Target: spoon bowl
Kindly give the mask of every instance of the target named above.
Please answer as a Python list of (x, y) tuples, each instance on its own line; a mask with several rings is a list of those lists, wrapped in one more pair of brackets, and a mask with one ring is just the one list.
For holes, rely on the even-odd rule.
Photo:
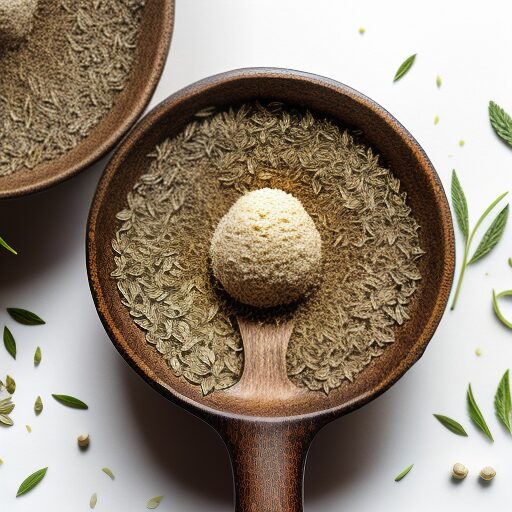
[[(302, 510), (302, 491), (303, 469), (308, 448), (315, 434), (328, 422), (354, 410), (380, 395), (399, 379), (422, 355), (443, 314), (451, 288), (454, 268), (454, 242), (451, 215), (443, 188), (435, 171), (421, 147), (399, 122), (375, 102), (347, 86), (319, 76), (289, 70), (256, 68), (239, 70), (215, 76), (192, 85), (173, 95), (153, 110), (127, 137), (113, 156), (99, 184), (90, 212), (87, 240), (87, 260), (90, 285), (99, 316), (114, 344), (131, 366), (159, 392), (209, 423), (224, 439), (232, 458), (236, 491), (236, 511), (241, 512), (298, 512)], [(284, 356), (293, 324), (285, 323), (276, 327), (262, 326), (238, 319), (245, 350), (245, 368), (241, 381), (230, 389), (204, 396), (199, 389), (176, 377), (159, 354), (146, 342), (144, 334), (131, 319), (128, 309), (122, 304), (115, 282), (110, 276), (114, 263), (110, 244), (116, 229), (116, 213), (123, 208), (127, 195), (140, 175), (146, 171), (146, 156), (160, 142), (179, 133), (199, 110), (211, 106), (224, 107), (254, 100), (274, 101), (305, 108), (342, 125), (362, 131), (366, 142), (378, 152), (385, 163), (400, 180), (415, 218), (421, 226), (420, 243), (427, 253), (418, 261), (422, 278), (410, 307), (410, 320), (395, 329), (395, 340), (380, 357), (375, 359), (351, 382), (347, 381), (329, 394), (301, 391), (287, 380)], [(263, 340), (269, 350), (261, 350)]]

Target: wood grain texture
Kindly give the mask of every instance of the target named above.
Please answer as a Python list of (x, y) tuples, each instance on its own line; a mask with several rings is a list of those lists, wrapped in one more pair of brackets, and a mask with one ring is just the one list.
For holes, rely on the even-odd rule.
[[(238, 512), (296, 512), (302, 510), (302, 473), (308, 447), (314, 434), (325, 424), (364, 405), (387, 390), (421, 357), (444, 312), (452, 284), (455, 261), (453, 227), (448, 203), (441, 183), (432, 165), (417, 142), (394, 117), (370, 99), (347, 86), (322, 77), (291, 70), (257, 68), (238, 70), (215, 76), (192, 85), (175, 94), (152, 111), (125, 139), (111, 160), (99, 184), (89, 217), (87, 241), (87, 259), (89, 282), (99, 315), (115, 346), (131, 366), (151, 385), (162, 394), (212, 425), (224, 439), (233, 460)], [(254, 326), (242, 322), (240, 327), (244, 339), (247, 376), (242, 378), (237, 391), (216, 392), (204, 397), (198, 388), (175, 376), (155, 349), (146, 342), (144, 332), (133, 322), (128, 310), (122, 303), (115, 282), (110, 276), (113, 266), (111, 241), (117, 225), (116, 214), (125, 204), (127, 192), (147, 169), (146, 155), (158, 144), (180, 132), (199, 110), (213, 105), (220, 108), (254, 100), (281, 101), (289, 105), (307, 108), (344, 126), (361, 130), (366, 141), (400, 180), (413, 215), (422, 227), (419, 233), (421, 246), (427, 251), (419, 262), (422, 278), (410, 307), (411, 320), (396, 328), (394, 342), (352, 381), (347, 381), (329, 394), (290, 390), (283, 376), (283, 363), (274, 363), (274, 372), (270, 375), (267, 367), (268, 357), (255, 344), (275, 336), (272, 355), (281, 359), (288, 334), (286, 329), (257, 333)], [(258, 380), (272, 379), (267, 384)]]
[(144, 8), (136, 57), (127, 86), (118, 96), (112, 109), (91, 131), (79, 144), (70, 151), (48, 162), (44, 162), (31, 169), (22, 169), (10, 175), (0, 177), (0, 199), (22, 196), (42, 190), (68, 179), (85, 169), (108, 153), (130, 129), (149, 103), (163, 71), (172, 37), (174, 21), (175, 0), (147, 0)]

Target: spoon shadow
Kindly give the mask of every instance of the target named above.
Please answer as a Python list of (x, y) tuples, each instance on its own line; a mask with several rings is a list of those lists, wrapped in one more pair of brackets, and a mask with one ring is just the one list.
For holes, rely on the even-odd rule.
[[(126, 406), (133, 416), (133, 423), (140, 429), (141, 441), (145, 443), (157, 466), (179, 485), (208, 502), (231, 508), (233, 501), (233, 480), (227, 451), (222, 441), (212, 428), (188, 412), (173, 404), (153, 390), (132, 372), (127, 372), (124, 363), (120, 362), (119, 369), (124, 382), (123, 388), (126, 393)], [(315, 439), (310, 450), (306, 467), (305, 487), (306, 503), (311, 505), (333, 492), (340, 493), (340, 488), (350, 485), (351, 481), (362, 478), (372, 458), (378, 456), (379, 445), (385, 445), (384, 413), (387, 406), (379, 399), (365, 407), (324, 427)], [(172, 439), (167, 445), (161, 442), (162, 438)]]
[(83, 249), (85, 237), (85, 226), (91, 201), (100, 174), (107, 160), (103, 159), (76, 177), (42, 192), (18, 198), (8, 199), (0, 201), (0, 234), (19, 254), (15, 256), (4, 249), (0, 249), (0, 273), (2, 280), (2, 293), (7, 294), (12, 287), (18, 289), (69, 258), (74, 251)]

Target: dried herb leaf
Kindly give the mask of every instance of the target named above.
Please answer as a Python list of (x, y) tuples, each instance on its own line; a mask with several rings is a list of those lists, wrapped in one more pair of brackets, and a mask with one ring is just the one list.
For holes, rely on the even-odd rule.
[(156, 509), (159, 505), (161, 502), (163, 498), (163, 496), (156, 496), (147, 501), (147, 509)]
[(32, 429), (30, 425), (27, 424), (26, 427), (26, 429), (28, 433), (32, 433)]
[(512, 258), (509, 258), (508, 260), (508, 264), (511, 268), (512, 266)]
[(440, 88), (442, 84), (442, 79), (440, 75), (437, 75), (436, 78), (436, 84), (438, 88)]
[(14, 379), (11, 376), (7, 375), (6, 380), (6, 389), (8, 393), (12, 395), (15, 392), (16, 388), (16, 383)]
[(8, 415), (9, 414), (14, 410), (15, 406), (15, 405), (12, 401), (12, 397), (7, 397), (7, 398), (0, 400), (0, 414)]
[(403, 479), (412, 469), (414, 465), (415, 464), (412, 464), (409, 466), (396, 476), (394, 480), (397, 482)]
[(494, 102), (490, 100), (488, 109), (489, 113), (490, 122), (494, 130), (499, 137), (508, 144), (512, 146), (512, 117), (502, 108)]
[(20, 486), (17, 492), (16, 497), (18, 497), (28, 492), (38, 485), (45, 476), (48, 469), (48, 466), (35, 472), (25, 479)]
[(94, 509), (96, 507), (97, 501), (97, 493), (93, 493), (91, 496), (89, 506), (90, 504), (90, 509)]
[(509, 378), (509, 369), (504, 374), (500, 382), (495, 395), (494, 404), (496, 414), (502, 423), (512, 435), (512, 424), (511, 420), (512, 408), (512, 403)]
[(16, 255), (18, 254), (16, 250), (9, 245), (1, 236), (0, 238), (0, 247), (2, 247), (4, 248), (13, 254)]
[(468, 435), (460, 423), (446, 416), (437, 414), (432, 415), (443, 425), (452, 432), (458, 435), (468, 437)]
[(395, 82), (402, 78), (411, 68), (415, 60), (417, 54), (414, 54), (409, 57), (401, 64), (396, 73), (393, 81)]
[(499, 242), (503, 235), (507, 222), (509, 210), (509, 205), (502, 209), (484, 235), (472, 258), (471, 259), (468, 264), (473, 264), (489, 253)]
[(13, 426), (14, 423), (10, 417), (6, 415), (2, 414), (0, 414), (0, 423), (6, 426)]
[(43, 404), (42, 400), (40, 396), (38, 396), (35, 401), (34, 408), (36, 415), (39, 415), (43, 410)]
[(42, 355), (41, 348), (38, 346), (35, 351), (34, 356), (34, 365), (37, 366), (39, 365), (42, 359)]
[(505, 296), (512, 296), (512, 290), (508, 290), (501, 292), (498, 295), (493, 289), (493, 308), (496, 315), (501, 322), (506, 326), (512, 330), (512, 322), (511, 322), (505, 318), (500, 309), (498, 303), (498, 299)]
[(82, 410), (88, 409), (88, 405), (76, 398), (72, 396), (66, 395), (52, 394), (53, 398), (62, 404), (67, 406), (71, 408), (80, 409), (84, 409)]
[(485, 420), (474, 398), (472, 390), (471, 384), (469, 384), (467, 392), (467, 399), (468, 409), (470, 416), (473, 421), (484, 434), (492, 441), (494, 440)]
[(469, 216), (467, 202), (465, 195), (455, 170), (452, 171), (451, 192), (452, 204), (454, 209), (457, 221), (462, 234), (463, 234), (465, 240), (469, 237)]
[(17, 351), (16, 344), (15, 340), (11, 332), (6, 325), (5, 327), (4, 325), (3, 337), (4, 345), (8, 353), (15, 359), (16, 359), (16, 355)]
[(19, 323), (25, 325), (42, 325), (46, 323), (44, 320), (34, 313), (24, 309), (18, 308), (7, 308), (7, 311), (12, 318)]
[(106, 467), (103, 467), (102, 470), (105, 474), (109, 476), (112, 480), (115, 480), (115, 476), (110, 468)]

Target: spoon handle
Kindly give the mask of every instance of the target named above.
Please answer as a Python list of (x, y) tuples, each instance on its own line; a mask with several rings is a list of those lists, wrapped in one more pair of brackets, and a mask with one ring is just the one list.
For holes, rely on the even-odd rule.
[(319, 427), (314, 421), (274, 422), (263, 419), (246, 420), (230, 418), (216, 426), (227, 446), (231, 458), (234, 476), (236, 501), (235, 512), (303, 512), (303, 485), (305, 461), (310, 444)]

